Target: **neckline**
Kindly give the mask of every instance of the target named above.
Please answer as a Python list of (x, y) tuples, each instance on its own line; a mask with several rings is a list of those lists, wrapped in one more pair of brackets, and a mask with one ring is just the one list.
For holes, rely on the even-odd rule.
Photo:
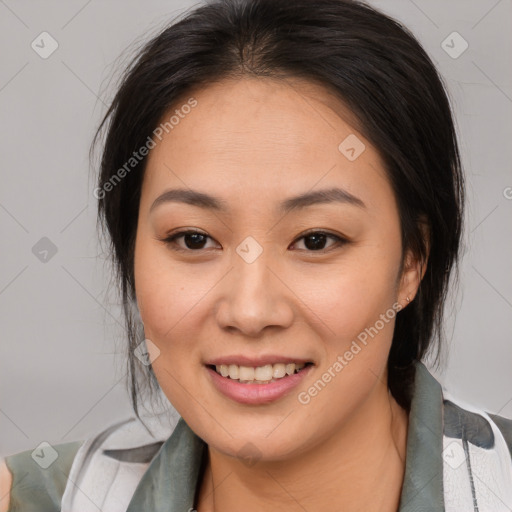
[[(441, 386), (421, 361), (416, 361), (414, 386), (409, 417), (405, 472), (398, 512), (410, 512), (420, 510), (427, 510), (435, 512), (444, 512), (442, 444), (442, 390)], [(151, 510), (155, 512), (173, 512), (193, 509), (202, 466), (207, 454), (207, 444), (192, 431), (181, 416), (174, 430), (150, 464), (139, 483), (126, 512), (138, 512), (142, 510)]]

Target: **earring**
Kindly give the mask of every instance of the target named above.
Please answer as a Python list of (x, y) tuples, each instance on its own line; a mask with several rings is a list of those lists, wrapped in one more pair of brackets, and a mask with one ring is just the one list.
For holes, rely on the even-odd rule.
[(409, 304), (410, 300), (409, 296), (406, 297), (406, 298), (406, 299)]

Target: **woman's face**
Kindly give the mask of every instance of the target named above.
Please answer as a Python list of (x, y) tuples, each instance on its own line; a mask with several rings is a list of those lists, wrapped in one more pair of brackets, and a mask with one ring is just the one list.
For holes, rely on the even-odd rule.
[[(274, 460), (290, 458), (328, 439), (366, 407), (387, 396), (386, 366), (397, 312), (416, 292), (418, 281), (416, 266), (407, 262), (400, 276), (401, 244), (399, 216), (395, 199), (377, 152), (364, 137), (338, 115), (351, 116), (321, 87), (297, 80), (286, 83), (248, 78), (217, 83), (193, 93), (197, 104), (192, 108), (173, 107), (179, 114), (149, 155), (143, 183), (135, 249), (135, 283), (138, 304), (152, 355), (154, 372), (166, 396), (191, 428), (213, 448), (233, 456)], [(186, 235), (167, 242), (163, 240), (181, 231), (198, 231), (200, 235)], [(185, 201), (184, 194), (206, 194), (212, 199)], [(209, 366), (226, 364), (223, 377)], [(274, 380), (269, 383), (237, 382), (241, 379)], [(294, 362), (305, 368), (288, 376)], [(182, 190), (172, 195), (156, 200), (170, 190)]]

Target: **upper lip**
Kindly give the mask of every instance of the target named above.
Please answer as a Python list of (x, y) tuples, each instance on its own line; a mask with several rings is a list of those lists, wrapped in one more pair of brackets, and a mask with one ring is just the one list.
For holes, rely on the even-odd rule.
[(205, 363), (207, 365), (230, 365), (232, 364), (240, 366), (253, 367), (257, 367), (272, 364), (285, 363), (283, 364), (292, 363), (304, 363), (313, 362), (309, 359), (291, 356), (267, 354), (268, 355), (262, 355), (255, 357), (249, 357), (245, 355), (233, 355), (221, 356), (210, 360)]

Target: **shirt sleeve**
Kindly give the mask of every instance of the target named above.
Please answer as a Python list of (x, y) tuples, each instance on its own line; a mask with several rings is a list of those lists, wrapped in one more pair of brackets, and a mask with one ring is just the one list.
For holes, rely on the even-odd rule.
[(6, 464), (12, 475), (12, 483), (10, 491), (10, 499), (8, 512), (59, 512), (61, 508), (61, 500), (68, 480), (68, 476), (76, 453), (84, 441), (76, 441), (51, 446), (47, 443), (41, 444), (34, 450), (28, 450), (4, 457)]

